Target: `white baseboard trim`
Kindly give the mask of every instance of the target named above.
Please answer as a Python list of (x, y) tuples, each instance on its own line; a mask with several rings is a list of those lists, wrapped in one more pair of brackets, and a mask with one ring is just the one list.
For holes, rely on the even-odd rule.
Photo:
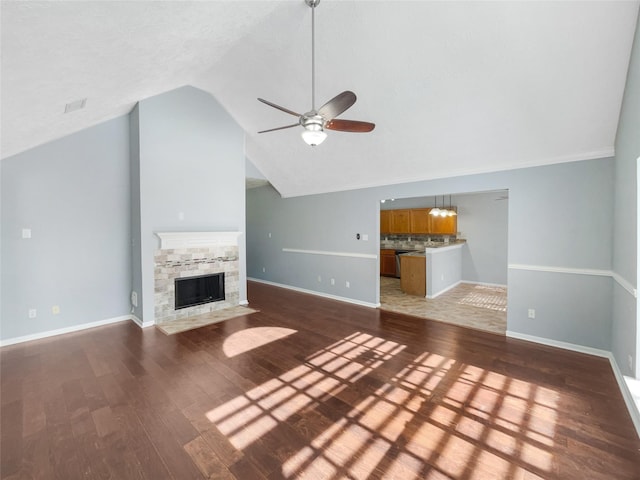
[(506, 336), (511, 338), (523, 340), (572, 351), (608, 358), (612, 354), (608, 351), (570, 343), (521, 333), (507, 330), (506, 332)]
[(239, 303), (239, 305), (244, 306), (250, 305), (249, 304), (248, 300), (242, 300)]
[(299, 292), (313, 295), (333, 300), (335, 300), (371, 308), (379, 308), (380, 304), (369, 303), (345, 297), (338, 296), (297, 287), (256, 278), (248, 277), (247, 280), (287, 289)]
[(449, 286), (433, 295), (426, 295), (426, 298), (429, 299), (433, 299), (446, 292), (458, 286), (463, 281), (459, 281)]
[(632, 395), (612, 353), (608, 351), (545, 338), (520, 333), (511, 331), (506, 332), (507, 337), (518, 339), (577, 352), (603, 357), (608, 359), (612, 368), (617, 383), (634, 426), (639, 437), (640, 437), (640, 413)]
[(492, 283), (475, 281), (463, 280), (462, 279), (460, 283), (475, 285), (485, 286), (490, 287), (494, 287), (507, 288), (507, 285), (505, 284)]
[(122, 316), (106, 319), (88, 323), (52, 330), (24, 336), (7, 339), (0, 341), (0, 347), (7, 346), (50, 337), (97, 327), (129, 320), (133, 320), (131, 314)]
[(624, 377), (618, 366), (613, 354), (609, 351), (609, 360), (617, 382), (630, 415), (638, 436), (640, 437), (640, 412), (634, 398)]
[(150, 321), (144, 322), (136, 316), (135, 315), (131, 315), (129, 319), (135, 323), (135, 324), (141, 328), (147, 328), (155, 325), (155, 321)]

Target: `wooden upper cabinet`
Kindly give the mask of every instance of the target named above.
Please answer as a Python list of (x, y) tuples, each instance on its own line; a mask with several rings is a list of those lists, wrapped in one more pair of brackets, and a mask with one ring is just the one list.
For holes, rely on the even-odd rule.
[(387, 210), (381, 210), (380, 213), (380, 232), (384, 234), (385, 233), (392, 233), (391, 228), (391, 216), (392, 218), (391, 212), (393, 211)]
[(447, 217), (434, 216), (430, 215), (431, 208), (419, 208), (415, 209), (380, 210), (380, 232), (384, 234), (422, 234), (453, 235), (457, 235), (457, 216)]
[(410, 209), (402, 209), (400, 210), (392, 210), (391, 223), (391, 233), (410, 233)]
[(421, 234), (427, 234), (431, 233), (430, 229), (431, 215), (429, 215), (431, 208), (423, 208), (419, 209), (410, 209), (410, 233)]
[(435, 216), (431, 216), (431, 229), (430, 233), (434, 234), (453, 235), (457, 235), (457, 216), (445, 217)]

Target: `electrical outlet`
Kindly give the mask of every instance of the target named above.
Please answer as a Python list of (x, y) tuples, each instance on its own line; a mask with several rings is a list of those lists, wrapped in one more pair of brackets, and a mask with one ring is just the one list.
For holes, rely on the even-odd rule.
[(528, 318), (533, 319), (535, 319), (535, 309), (530, 308), (529, 310), (528, 308)]
[(322, 281), (322, 277), (319, 275), (318, 274), (317, 281), (321, 283)]
[(369, 239), (369, 238), (368, 234), (363, 234), (362, 236), (362, 240), (364, 241), (368, 241)]
[(31, 237), (31, 229), (29, 228), (23, 228), (22, 231), (22, 238), (25, 239), (30, 239)]
[(37, 310), (34, 308), (32, 308), (28, 310), (28, 317), (31, 319), (35, 319), (37, 316)]
[(264, 273), (266, 272), (266, 268), (264, 266), (262, 269), (263, 274)]
[(333, 278), (330, 279), (330, 284), (333, 285), (335, 285), (335, 279)]
[(135, 307), (139, 306), (138, 305), (138, 298), (137, 293), (136, 291), (132, 291), (131, 294), (131, 304)]
[(350, 288), (350, 283), (351, 282), (347, 281), (345, 283), (346, 288)]
[(52, 305), (52, 313), (53, 315), (57, 315), (60, 314), (60, 307), (58, 305), (54, 305), (53, 307)]

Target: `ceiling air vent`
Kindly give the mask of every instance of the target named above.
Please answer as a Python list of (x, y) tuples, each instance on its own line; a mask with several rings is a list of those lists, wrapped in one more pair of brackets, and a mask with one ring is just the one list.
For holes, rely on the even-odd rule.
[(84, 99), (77, 100), (73, 102), (65, 104), (65, 108), (64, 113), (71, 113), (71, 112), (79, 110), (85, 107), (87, 98), (82, 98)]

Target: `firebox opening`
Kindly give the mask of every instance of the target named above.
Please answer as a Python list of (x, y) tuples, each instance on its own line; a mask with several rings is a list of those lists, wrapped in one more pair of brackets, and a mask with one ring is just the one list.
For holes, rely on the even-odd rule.
[(175, 308), (176, 310), (193, 306), (219, 301), (225, 300), (225, 291), (224, 272), (211, 275), (205, 275), (182, 278), (175, 278)]

